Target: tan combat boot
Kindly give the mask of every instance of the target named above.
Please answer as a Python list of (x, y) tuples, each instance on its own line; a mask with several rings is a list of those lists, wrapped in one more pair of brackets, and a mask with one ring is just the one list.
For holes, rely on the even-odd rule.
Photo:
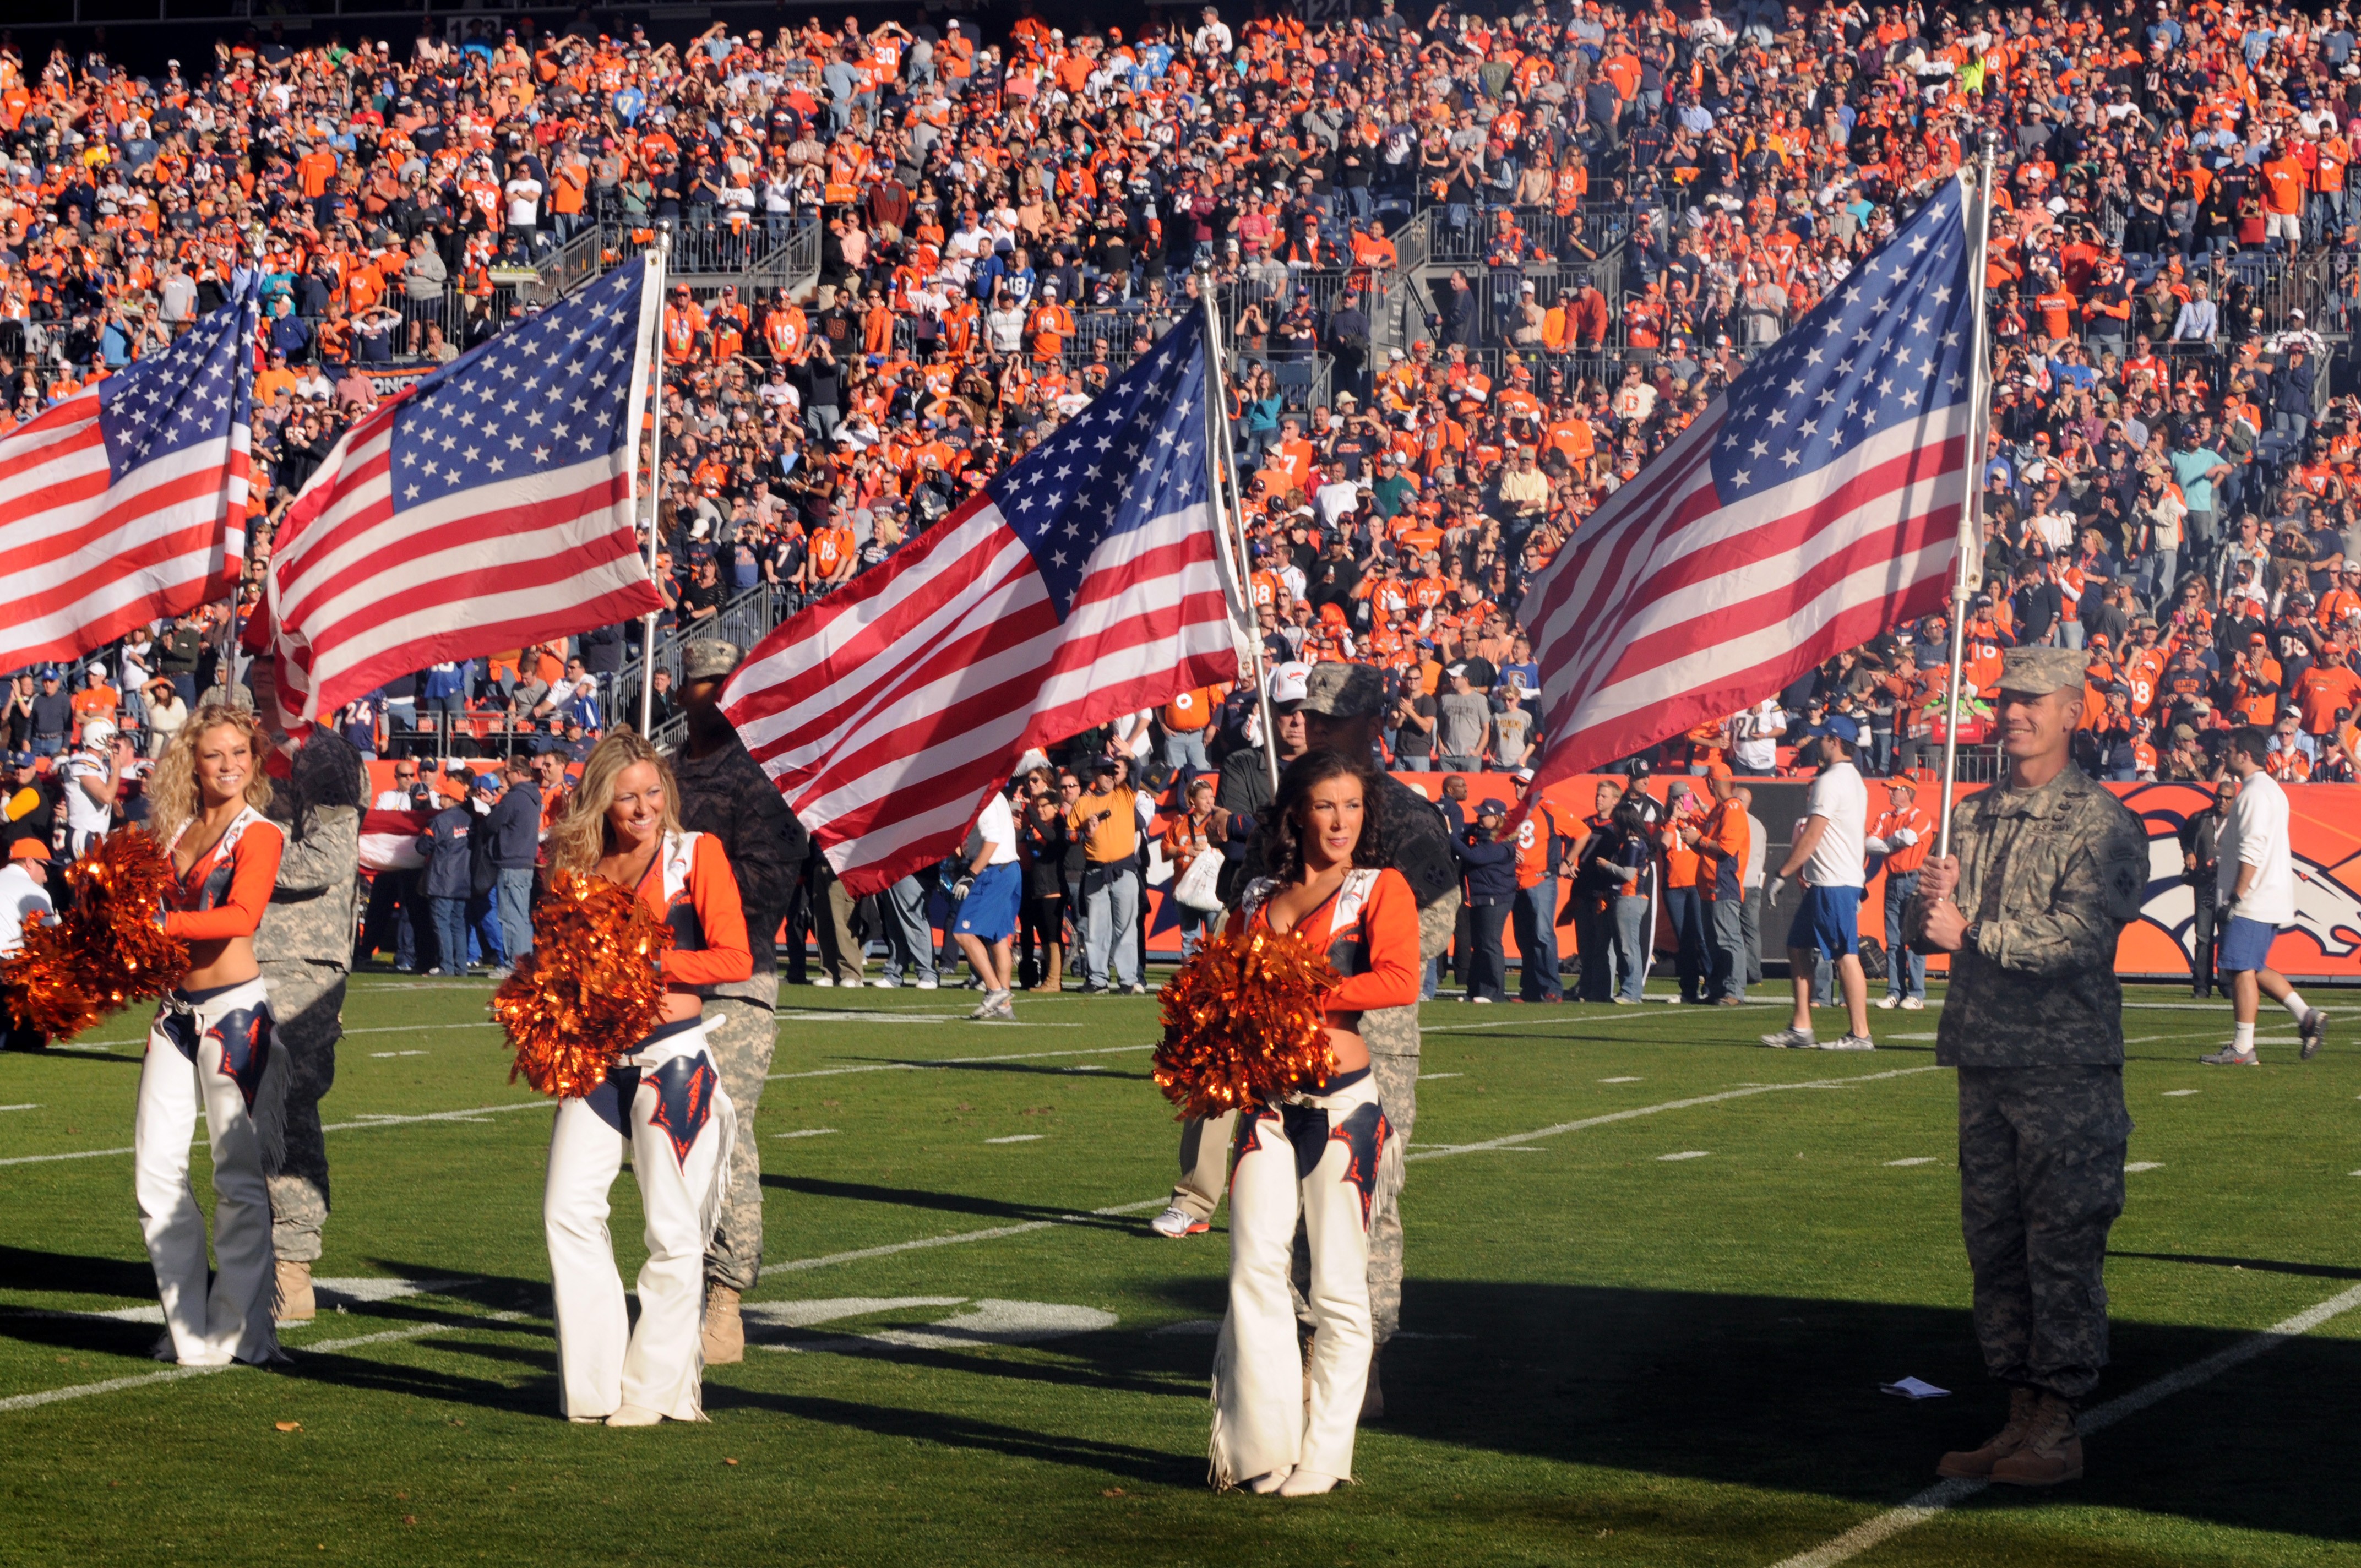
[(1992, 1466), (1991, 1480), (1996, 1484), (2027, 1486), (2047, 1486), (2082, 1477), (2084, 1469), (2083, 1453), (2072, 1405), (2053, 1394), (2044, 1392), (2022, 1445)]
[(312, 1277), (312, 1266), (309, 1262), (280, 1259), (276, 1263), (277, 1318), (279, 1321), (311, 1321), (316, 1317), (317, 1306)]
[(1995, 1464), (2022, 1447), (2033, 1422), (2040, 1397), (2034, 1389), (2020, 1387), (2012, 1389), (2009, 1418), (2002, 1430), (1978, 1450), (1947, 1452), (1938, 1462), (1938, 1475), (1946, 1478), (1985, 1479), (1992, 1477)]
[(741, 1310), (741, 1291), (717, 1284), (708, 1284), (702, 1333), (703, 1359), (708, 1365), (736, 1364), (744, 1361), (745, 1339)]

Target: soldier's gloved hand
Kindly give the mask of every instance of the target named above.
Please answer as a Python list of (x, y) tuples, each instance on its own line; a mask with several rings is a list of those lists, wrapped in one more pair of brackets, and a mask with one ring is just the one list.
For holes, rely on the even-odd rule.
[(1767, 903), (1776, 905), (1784, 890), (1788, 885), (1788, 879), (1782, 875), (1774, 875), (1767, 883), (1764, 890)]

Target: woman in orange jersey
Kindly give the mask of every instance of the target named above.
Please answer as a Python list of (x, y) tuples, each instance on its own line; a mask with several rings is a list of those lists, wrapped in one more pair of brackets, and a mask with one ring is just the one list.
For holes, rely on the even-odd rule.
[[(703, 1265), (736, 1132), (736, 1114), (708, 1052), (701, 998), (707, 987), (749, 978), (752, 960), (739, 890), (719, 839), (681, 828), (671, 770), (649, 742), (627, 730), (611, 731), (590, 751), (568, 810), (549, 837), (554, 869), (607, 877), (671, 925), (675, 943), (659, 961), (665, 990), (658, 1025), (616, 1060), (598, 1090), (558, 1102), (544, 1191), (544, 1227), (553, 1269), (563, 1409), (569, 1420), (629, 1427), (701, 1419)], [(639, 1321), (631, 1326), (608, 1229), (609, 1194), (628, 1142), (642, 1197), (648, 1259), (638, 1276)]]
[[(1377, 1096), (1359, 1023), (1363, 1010), (1414, 1004), (1420, 992), (1419, 918), (1414, 894), (1401, 873), (1389, 868), (1373, 810), (1382, 781), (1367, 760), (1317, 750), (1290, 764), (1259, 832), (1261, 859), (1275, 873), (1249, 883), (1228, 930), (1293, 932), (1324, 950), (1343, 978), (1323, 1003), (1334, 1066), (1328, 1079), (1240, 1116), (1231, 1183), (1232, 1249), (1228, 1309), (1216, 1347), (1210, 1458), (1213, 1485), (1294, 1497), (1323, 1494), (1351, 1476), (1354, 1440), (1374, 1342), (1366, 1270), (1378, 1161), (1391, 1132)], [(1299, 1217), (1308, 1236), (1312, 1277), (1306, 1298), (1317, 1325), (1307, 1384), (1288, 1280)]]
[[(174, 873), (160, 916), (165, 934), (188, 942), (192, 965), (181, 986), (164, 998), (151, 1026), (138, 1087), (135, 1130), (135, 1189), (143, 1234), (159, 1287), (167, 1328), (156, 1354), (192, 1367), (277, 1360), (271, 1206), (264, 1170), (277, 1160), (257, 1115), (258, 1099), (282, 1083), (269, 999), (252, 942), (276, 881), (285, 837), (262, 813), (272, 789), (263, 771), (264, 737), (252, 710), (207, 703), (174, 735), (156, 765), (149, 828), (171, 860)], [(190, 1180), (192, 1137), (201, 1113), (206, 1124), (215, 1200), (213, 1246), (217, 1267), (208, 1286), (206, 1230)]]

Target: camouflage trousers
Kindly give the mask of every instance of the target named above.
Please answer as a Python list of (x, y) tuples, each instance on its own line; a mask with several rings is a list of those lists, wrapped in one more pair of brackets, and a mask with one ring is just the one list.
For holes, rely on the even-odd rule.
[(2079, 1400), (2092, 1391), (2109, 1357), (2103, 1266), (2109, 1229), (2125, 1204), (2124, 1157), (2131, 1128), (2119, 1067), (2079, 1065), (2041, 1068), (1960, 1068), (1959, 1072), (1962, 1228), (1973, 1277), (1973, 1322), (1989, 1374), (1996, 1379)]
[(269, 993), (276, 1048), (284, 1054), (283, 1157), (268, 1176), (276, 1256), (285, 1261), (315, 1262), (323, 1253), (322, 1232), (330, 1209), (330, 1178), (318, 1104), (333, 1086), (347, 972), (342, 965), (299, 959), (266, 961), (259, 967)]
[(736, 996), (708, 997), (703, 1010), (709, 1025), (707, 1045), (723, 1087), (736, 1106), (737, 1135), (725, 1180), (719, 1220), (705, 1256), (706, 1280), (744, 1292), (752, 1289), (759, 1278), (763, 1252), (763, 1191), (755, 1117), (776, 1042), (776, 975), (757, 975), (752, 984), (765, 992), (769, 1001)]

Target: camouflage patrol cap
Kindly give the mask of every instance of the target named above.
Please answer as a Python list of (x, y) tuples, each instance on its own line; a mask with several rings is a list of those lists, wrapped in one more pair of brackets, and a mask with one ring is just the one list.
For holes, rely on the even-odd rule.
[(1384, 710), (1385, 681), (1372, 666), (1330, 661), (1314, 665), (1309, 674), (1303, 711), (1329, 718), (1348, 718), (1377, 715)]
[(689, 682), (724, 678), (732, 672), (742, 658), (742, 650), (733, 643), (720, 639), (693, 639), (686, 644), (683, 655), (683, 681)]
[(2001, 691), (2031, 697), (2059, 691), (2080, 693), (2083, 688), (2088, 662), (2085, 652), (2064, 648), (2019, 647), (2003, 650), (2001, 674), (1996, 685)]

